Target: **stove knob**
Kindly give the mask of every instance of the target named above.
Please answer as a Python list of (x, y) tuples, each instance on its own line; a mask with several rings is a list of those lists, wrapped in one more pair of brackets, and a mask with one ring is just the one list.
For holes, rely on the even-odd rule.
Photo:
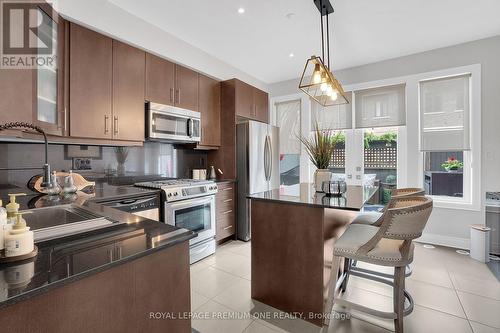
[(171, 197), (173, 195), (170, 193), (168, 193), (168, 197)]
[(174, 196), (177, 196), (179, 194), (176, 192), (175, 191)]

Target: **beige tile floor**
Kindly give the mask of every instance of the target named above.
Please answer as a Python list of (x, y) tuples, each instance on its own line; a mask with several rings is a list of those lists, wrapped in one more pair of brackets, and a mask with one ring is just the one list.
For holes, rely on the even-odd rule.
[[(323, 329), (302, 320), (291, 318), (275, 309), (251, 299), (250, 294), (250, 268), (251, 258), (250, 243), (233, 241), (218, 248), (216, 254), (191, 266), (191, 295), (192, 311), (197, 318), (193, 319), (192, 326), (201, 333), (233, 333), (314, 332), (318, 333), (337, 332), (341, 333), (354, 332), (388, 332), (393, 330), (392, 322), (353, 312), (350, 320), (337, 320), (332, 322), (329, 328)], [(426, 249), (420, 244), (416, 244), (412, 276), (407, 279), (407, 288), (414, 298), (415, 306), (414, 312), (405, 318), (405, 332), (412, 333), (471, 333), (500, 333), (500, 284), (485, 265), (457, 253), (452, 249), (441, 247)], [(392, 289), (388, 286), (352, 276), (347, 291), (343, 297), (381, 310), (392, 311)], [(250, 314), (267, 313), (269, 317), (255, 319)]]

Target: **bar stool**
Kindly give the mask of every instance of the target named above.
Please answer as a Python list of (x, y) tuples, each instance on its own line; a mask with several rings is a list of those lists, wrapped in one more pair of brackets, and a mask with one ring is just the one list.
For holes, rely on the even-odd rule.
[[(356, 224), (360, 224), (373, 225), (377, 226), (380, 224), (380, 220), (387, 206), (380, 212), (376, 212), (360, 213), (356, 217), (351, 223)], [(393, 189), (391, 192), (391, 200), (411, 196), (421, 196), (425, 195), (425, 190), (422, 188), (400, 188), (398, 189)], [(377, 277), (389, 278), (393, 278), (393, 275), (381, 272), (365, 269), (358, 266), (356, 260), (350, 262), (350, 267), (344, 267), (344, 269), (349, 269), (364, 273), (373, 275)], [(412, 268), (408, 265), (405, 270), (405, 276), (407, 277), (412, 274)]]
[[(376, 225), (376, 224), (382, 215), (386, 208), (385, 206), (381, 212), (373, 212), (359, 213), (356, 217), (351, 223), (359, 224)], [(421, 188), (402, 188), (398, 189), (393, 189), (391, 192), (391, 200), (403, 197), (410, 196), (421, 196), (425, 195), (425, 190)]]
[[(334, 304), (368, 313), (377, 316), (394, 320), (396, 333), (403, 333), (403, 317), (413, 311), (413, 299), (405, 290), (405, 266), (413, 261), (414, 245), (412, 240), (421, 236), (423, 230), (432, 211), (433, 205), (432, 199), (424, 196), (404, 197), (391, 200), (381, 218), (379, 226), (359, 224), (351, 224), (334, 245), (329, 290), (325, 308), (325, 316), (324, 325), (329, 326), (331, 312)], [(392, 286), (394, 295), (393, 304), (394, 312), (385, 312), (373, 309), (338, 298), (339, 294), (344, 291), (347, 286), (345, 282), (349, 275), (364, 277), (362, 273), (346, 270), (339, 277), (341, 258), (347, 261), (355, 260), (388, 267), (394, 267), (394, 272), (393, 280), (380, 278), (372, 279)], [(405, 309), (405, 298), (409, 305)]]

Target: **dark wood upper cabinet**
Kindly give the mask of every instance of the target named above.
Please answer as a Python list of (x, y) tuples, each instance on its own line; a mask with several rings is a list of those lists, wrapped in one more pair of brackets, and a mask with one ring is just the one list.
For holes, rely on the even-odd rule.
[(33, 88), (33, 78), (35, 70), (27, 69), (0, 69), (0, 123), (17, 122), (17, 121), (30, 123), (33, 118), (33, 101), (35, 93)]
[(220, 99), (221, 89), (220, 82), (200, 74), (199, 77), (199, 111), (201, 114), (201, 122), (202, 128), (200, 145), (205, 146), (217, 147), (221, 145), (221, 127), (220, 114), (221, 110), (220, 103)]
[(268, 95), (267, 93), (239, 80), (234, 79), (235, 93), (235, 101), (236, 115), (242, 117), (267, 123), (269, 121), (268, 112)]
[(175, 64), (166, 60), (148, 53), (146, 55), (146, 100), (154, 102), (169, 105), (174, 105), (175, 74)]
[(199, 74), (192, 70), (176, 64), (175, 69), (175, 106), (182, 108), (191, 110), (198, 111), (198, 78)]
[(265, 92), (261, 90), (254, 88), (254, 119), (255, 119), (262, 122), (267, 123), (269, 122), (269, 117), (268, 94)]
[(63, 19), (47, 4), (38, 3), (37, 8), (38, 12), (44, 18), (38, 28), (44, 34), (50, 34), (52, 38), (52, 46), (53, 50), (51, 55), (44, 54), (39, 56), (55, 56), (58, 61), (51, 66), (42, 65), (32, 69), (0, 69), (0, 123), (13, 122), (23, 122), (32, 123), (42, 128), (46, 133), (54, 135), (62, 135), (64, 130), (64, 94), (63, 90), (65, 49), (65, 30), (67, 22)]
[(113, 40), (113, 126), (113, 138), (119, 140), (143, 141), (145, 138), (145, 110), (144, 106), (145, 96), (144, 92), (145, 82), (145, 52), (133, 47), (115, 40)]
[(253, 87), (249, 85), (244, 82), (237, 80), (235, 80), (235, 99), (236, 115), (247, 118), (253, 118), (254, 109), (253, 98)]
[(112, 82), (113, 72), (112, 68), (113, 54), (113, 44), (112, 39), (93, 31), (72, 23), (70, 23), (70, 74), (69, 78), (70, 86), (69, 102), (70, 108), (70, 136), (77, 137), (107, 139), (111, 139), (113, 134), (112, 127)]

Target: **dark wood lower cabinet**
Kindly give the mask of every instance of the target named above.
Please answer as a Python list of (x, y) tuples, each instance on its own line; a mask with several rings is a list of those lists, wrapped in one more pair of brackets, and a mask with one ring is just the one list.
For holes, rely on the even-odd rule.
[[(0, 310), (0, 325), (2, 332), (16, 333), (35, 332), (74, 332), (159, 332), (186, 333), (191, 332), (191, 321), (188, 316), (190, 309), (190, 279), (188, 242), (185, 242), (166, 249), (68, 284)], [(177, 317), (186, 314), (184, 318)], [(176, 320), (171, 316), (177, 316)]]
[(235, 202), (236, 198), (236, 188), (235, 183), (231, 182), (218, 183), (218, 192), (216, 196), (216, 240), (220, 241), (235, 235), (236, 229), (236, 206)]

